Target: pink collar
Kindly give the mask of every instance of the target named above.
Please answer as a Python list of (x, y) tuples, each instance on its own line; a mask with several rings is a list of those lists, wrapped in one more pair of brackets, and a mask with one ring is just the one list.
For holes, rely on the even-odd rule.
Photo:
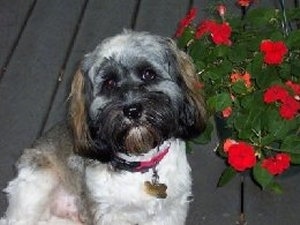
[(169, 151), (170, 146), (167, 146), (166, 148), (158, 152), (158, 154), (153, 156), (150, 160), (140, 161), (128, 161), (120, 157), (116, 156), (115, 156), (111, 162), (111, 165), (115, 168), (119, 170), (125, 170), (131, 172), (142, 172), (142, 173), (146, 172), (150, 169), (155, 167), (155, 166), (159, 164), (159, 163), (165, 156)]

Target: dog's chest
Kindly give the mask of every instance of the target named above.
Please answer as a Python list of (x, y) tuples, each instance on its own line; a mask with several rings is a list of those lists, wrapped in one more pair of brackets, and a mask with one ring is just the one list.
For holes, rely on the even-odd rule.
[(148, 218), (156, 216), (163, 210), (166, 212), (175, 206), (172, 204), (185, 204), (189, 195), (191, 194), (191, 187), (190, 168), (186, 159), (184, 143), (178, 141), (174, 141), (168, 154), (156, 167), (159, 178), (159, 182), (167, 185), (167, 197), (164, 199), (157, 198), (148, 194), (146, 190), (145, 182), (150, 181), (153, 177), (153, 172), (151, 169), (147, 172), (143, 173), (139, 172), (131, 173), (133, 172), (121, 171), (117, 172), (113, 171), (106, 165), (100, 164), (87, 167), (86, 172), (87, 185), (90, 197), (98, 211), (101, 212), (100, 217), (108, 217), (115, 214), (121, 215), (132, 218), (136, 217), (134, 221), (144, 221)]

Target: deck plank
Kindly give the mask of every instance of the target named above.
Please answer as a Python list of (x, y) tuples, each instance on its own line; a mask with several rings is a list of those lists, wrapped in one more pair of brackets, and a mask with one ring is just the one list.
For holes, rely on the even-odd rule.
[[(1, 156), (0, 161), (0, 174), (4, 178), (0, 180), (0, 187), (1, 191), (7, 184), (7, 181), (13, 177), (13, 165), (23, 148), (29, 147), (38, 134), (42, 123), (47, 112), (52, 93), (57, 81), (58, 75), (65, 56), (65, 54), (78, 18), (84, 0), (64, 0), (66, 1), (54, 0), (50, 1), (44, 0), (39, 0), (29, 20), (21, 39), (12, 57), (6, 72), (3, 77), (0, 86), (0, 122), (1, 126), (0, 133), (1, 138), (0, 141)], [(2, 213), (4, 211), (5, 203), (4, 196), (1, 192), (0, 199), (0, 207)], [(68, 13), (64, 12), (67, 8)], [(19, 6), (16, 3), (15, 7)]]
[[(136, 0), (117, 1), (119, 0), (109, 0), (105, 1), (91, 0), (87, 6), (83, 20), (71, 54), (66, 67), (62, 81), (59, 87), (48, 118), (45, 130), (47, 130), (56, 123), (66, 118), (67, 108), (67, 99), (70, 87), (71, 80), (78, 65), (84, 54), (92, 50), (105, 38), (116, 34), (122, 32), (124, 28), (130, 28), (136, 4)], [(116, 8), (118, 8), (117, 15), (113, 16), (112, 15)]]
[(142, 0), (136, 22), (135, 30), (142, 31), (147, 31), (161, 35), (172, 37), (174, 35), (179, 19), (184, 16), (188, 9), (189, 5), (189, 1), (187, 0), (184, 1), (164, 0), (163, 5), (161, 0)]
[(34, 0), (23, 1), (15, 0), (6, 1), (2, 0), (0, 3), (0, 53), (1, 51), (0, 58), (0, 75), (2, 72), (2, 70), (5, 70), (5, 65), (10, 54), (19, 35), (22, 30), (23, 25), (26, 20), (29, 11), (34, 1)]

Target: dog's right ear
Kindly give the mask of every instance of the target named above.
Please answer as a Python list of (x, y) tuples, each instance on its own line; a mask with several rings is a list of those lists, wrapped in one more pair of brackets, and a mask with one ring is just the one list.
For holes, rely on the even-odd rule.
[(69, 121), (73, 137), (75, 148), (75, 153), (82, 156), (98, 160), (102, 162), (107, 162), (111, 160), (113, 156), (113, 152), (111, 150), (107, 145), (105, 141), (101, 140), (97, 136), (95, 139), (95, 134), (94, 130), (89, 127), (88, 120), (88, 115), (87, 108), (90, 103), (91, 88), (88, 82), (87, 78), (82, 70), (78, 69), (74, 76), (71, 87), (71, 90), (69, 98), (70, 99), (69, 112)]
[(70, 101), (69, 110), (70, 124), (73, 135), (74, 142), (75, 146), (75, 152), (81, 155), (87, 155), (92, 143), (88, 126), (87, 121), (86, 101), (84, 92), (85, 86), (85, 80), (83, 72), (79, 68), (75, 74), (72, 82), (70, 95), (69, 97)]

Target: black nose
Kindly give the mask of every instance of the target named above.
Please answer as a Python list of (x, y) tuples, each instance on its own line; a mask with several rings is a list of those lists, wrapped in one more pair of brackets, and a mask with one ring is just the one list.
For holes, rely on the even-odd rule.
[(123, 111), (124, 114), (127, 118), (132, 119), (139, 119), (137, 118), (141, 117), (142, 111), (143, 109), (141, 104), (137, 103), (136, 104), (132, 104), (127, 106), (124, 106)]

